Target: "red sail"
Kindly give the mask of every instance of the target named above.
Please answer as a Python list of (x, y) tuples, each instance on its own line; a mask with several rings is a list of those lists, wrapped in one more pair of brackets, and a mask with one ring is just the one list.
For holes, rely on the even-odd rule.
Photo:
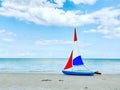
[(74, 30), (74, 41), (78, 41), (77, 40), (76, 28)]
[(72, 51), (68, 61), (65, 67), (64, 68), (64, 69), (68, 69), (72, 67), (72, 61), (73, 51)]

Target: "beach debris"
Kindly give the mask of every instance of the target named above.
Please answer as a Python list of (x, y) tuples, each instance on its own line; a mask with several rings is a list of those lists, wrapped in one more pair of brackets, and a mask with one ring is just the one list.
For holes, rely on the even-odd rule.
[(88, 89), (87, 85), (85, 88), (84, 86), (84, 89)]
[(65, 81), (63, 80), (58, 80), (61, 81)]
[(44, 80), (40, 80), (43, 81), (53, 81), (49, 79), (42, 79)]

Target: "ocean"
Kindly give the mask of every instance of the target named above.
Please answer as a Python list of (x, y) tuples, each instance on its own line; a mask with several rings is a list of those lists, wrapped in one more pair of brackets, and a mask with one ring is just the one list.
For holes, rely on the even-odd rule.
[[(19, 72), (17, 73), (22, 72), (36, 72), (47, 73), (51, 73), (62, 74), (62, 72), (60, 71), (62, 71), (64, 67), (67, 62), (67, 58), (0, 58), (0, 72)], [(84, 59), (83, 60), (83, 61), (87, 68), (88, 68), (93, 71), (99, 71), (103, 73), (104, 74), (120, 74), (120, 59), (111, 59), (95, 58), (86, 58)]]

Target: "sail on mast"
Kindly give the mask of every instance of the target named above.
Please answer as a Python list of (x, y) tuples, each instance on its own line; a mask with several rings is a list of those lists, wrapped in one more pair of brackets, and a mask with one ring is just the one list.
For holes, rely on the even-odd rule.
[(75, 27), (74, 32), (74, 47), (73, 51), (72, 51), (67, 63), (64, 68), (64, 69), (68, 69), (74, 66), (73, 65), (75, 66), (82, 65), (83, 65), (83, 62), (81, 57), (78, 52), (77, 38), (76, 29)]
[(74, 30), (74, 41), (78, 41), (77, 40), (76, 28)]
[(72, 63), (73, 51), (72, 51), (67, 63), (65, 67), (64, 68), (64, 69), (68, 69), (72, 67)]
[(76, 27), (74, 30), (74, 42), (73, 55), (73, 65), (76, 66), (83, 65), (83, 62), (81, 57), (79, 53), (78, 42), (77, 43), (77, 38)]

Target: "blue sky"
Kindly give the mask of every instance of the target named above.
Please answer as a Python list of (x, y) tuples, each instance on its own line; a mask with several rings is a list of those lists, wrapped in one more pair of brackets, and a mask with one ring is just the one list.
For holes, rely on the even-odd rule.
[(0, 0), (0, 57), (3, 58), (22, 58), (26, 57), (31, 58), (65, 58), (69, 57), (69, 55), (73, 47), (73, 32), (75, 26), (77, 30), (77, 37), (78, 35), (80, 54), (81, 54), (83, 58), (120, 58), (120, 0)]

